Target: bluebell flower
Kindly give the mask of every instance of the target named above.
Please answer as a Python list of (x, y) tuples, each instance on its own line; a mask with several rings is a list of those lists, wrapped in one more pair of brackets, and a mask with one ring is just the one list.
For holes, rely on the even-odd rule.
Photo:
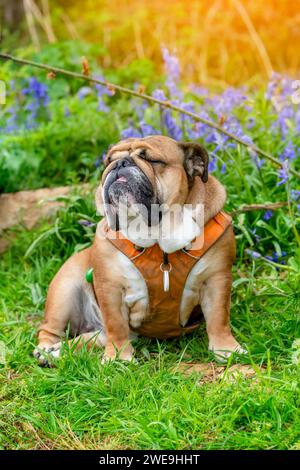
[(29, 96), (36, 101), (39, 106), (46, 106), (49, 104), (48, 87), (44, 84), (40, 82), (34, 77), (33, 77), (28, 80), (28, 82), (27, 87), (23, 88), (20, 92), (25, 96)]
[(91, 227), (97, 225), (96, 223), (86, 220), (82, 219), (80, 219), (79, 221), (78, 219), (78, 224), (85, 227)]
[[(190, 102), (185, 102), (179, 103), (179, 106), (186, 111), (193, 113), (195, 113), (195, 106), (193, 102), (189, 101)], [(182, 114), (181, 117), (182, 122), (187, 122), (192, 124), (194, 121), (192, 117)]]
[(136, 129), (132, 126), (129, 127), (121, 131), (121, 136), (124, 140), (125, 139), (133, 137), (142, 137), (141, 133)]
[(214, 155), (210, 160), (208, 165), (208, 169), (209, 173), (210, 173), (216, 170), (217, 166), (217, 159)]
[(9, 116), (6, 120), (6, 125), (5, 130), (8, 134), (9, 133), (16, 131), (18, 128), (18, 110), (17, 106), (10, 106), (7, 110)]
[(92, 93), (92, 88), (87, 86), (82, 86), (77, 92), (77, 96), (79, 100), (83, 100), (83, 98), (84, 98)]
[(257, 168), (260, 169), (261, 169), (265, 162), (265, 159), (259, 157), (256, 151), (251, 148), (248, 148), (249, 153)]
[(272, 253), (272, 255), (266, 255), (265, 258), (270, 261), (281, 264), (286, 264), (286, 263), (282, 258), (286, 256), (286, 252), (284, 251), (283, 251), (280, 256), (275, 252)]
[(291, 190), (291, 196), (292, 200), (296, 201), (300, 200), (300, 190)]
[(166, 47), (162, 47), (162, 54), (164, 62), (165, 69), (169, 78), (173, 80), (174, 82), (178, 82), (180, 77), (180, 68), (179, 61), (176, 55), (172, 55)]
[(263, 220), (267, 221), (271, 219), (273, 215), (273, 211), (271, 210), (266, 210), (263, 216)]
[[(109, 108), (105, 103), (104, 100), (104, 96), (113, 96), (114, 92), (107, 87), (103, 85), (97, 84), (95, 84), (95, 89), (97, 94), (98, 102), (98, 108), (97, 106), (98, 111), (108, 112)], [(96, 78), (100, 80), (104, 80), (103, 76), (96, 76)]]
[(216, 144), (216, 147), (214, 149), (215, 154), (216, 152), (224, 150), (226, 146), (226, 144), (229, 139), (229, 137), (216, 131), (217, 130), (213, 130), (210, 134), (207, 135), (206, 139), (205, 139), (207, 143), (212, 143)]
[(181, 128), (178, 125), (170, 110), (166, 109), (163, 112), (163, 120), (169, 136), (178, 141), (182, 140), (183, 136), (183, 132)]
[(152, 126), (148, 124), (143, 121), (141, 121), (139, 127), (139, 128), (141, 131), (142, 136), (144, 137), (152, 135), (156, 135), (160, 133)]
[(247, 129), (251, 130), (255, 125), (255, 121), (254, 117), (249, 117), (247, 121), (246, 128), (247, 126)]
[(176, 96), (180, 96), (182, 99), (182, 93), (179, 91), (178, 86), (180, 75), (180, 68), (179, 61), (176, 55), (172, 55), (166, 47), (162, 47), (162, 54), (164, 62), (164, 66), (166, 73), (167, 78), (166, 79), (166, 86), (168, 90), (171, 97)]
[(109, 107), (105, 104), (102, 97), (99, 97), (98, 99), (98, 103), (97, 107), (98, 111), (107, 112), (109, 111)]
[(167, 101), (167, 98), (163, 90), (159, 89), (157, 89), (153, 91), (152, 96), (153, 98), (163, 101)]
[(272, 129), (278, 127), (283, 137), (286, 137), (291, 127), (291, 123), (294, 117), (294, 110), (292, 106), (285, 106), (280, 110), (278, 112), (278, 116), (277, 120), (273, 123), (272, 128)]
[(290, 141), (284, 148), (282, 152), (279, 156), (280, 160), (283, 161), (287, 159), (290, 160), (295, 159), (297, 155), (296, 154), (296, 150), (294, 144)]
[(226, 170), (226, 163), (222, 163), (221, 170), (221, 174), (225, 174)]
[(256, 259), (261, 258), (262, 256), (261, 254), (253, 250), (247, 249), (244, 251), (253, 258)]
[(218, 94), (211, 97), (207, 97), (205, 101), (207, 105), (211, 107), (214, 112), (219, 118), (224, 115), (226, 116), (230, 114), (235, 107), (242, 105), (247, 98), (244, 93), (242, 89), (234, 88), (230, 87), (220, 95)]
[(196, 95), (201, 97), (205, 97), (208, 96), (209, 92), (208, 89), (198, 85), (192, 84), (189, 86), (189, 90)]
[(280, 167), (278, 174), (280, 179), (279, 180), (276, 184), (276, 186), (279, 186), (286, 183), (288, 181), (289, 177), (289, 171), (288, 173), (289, 167), (288, 162), (286, 159), (283, 163), (283, 165), (281, 169)]

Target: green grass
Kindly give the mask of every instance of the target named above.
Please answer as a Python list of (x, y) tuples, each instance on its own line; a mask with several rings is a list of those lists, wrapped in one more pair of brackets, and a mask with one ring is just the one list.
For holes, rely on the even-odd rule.
[[(216, 145), (211, 131), (204, 135), (195, 131), (193, 124), (176, 116), (184, 140), (197, 138), (206, 146), (215, 165), (214, 173), (226, 187), (228, 195), (226, 210), (231, 211), (242, 205), (282, 201), (289, 203), (266, 219), (264, 210), (234, 216), (237, 251), (232, 298), (232, 328), (237, 339), (249, 349), (248, 357), (233, 359), (251, 365), (257, 372), (255, 377), (247, 378), (241, 375), (233, 380), (227, 375), (214, 382), (202, 380), (198, 373), (186, 376), (177, 368), (181, 361), (209, 362), (214, 359), (207, 351), (207, 340), (204, 325), (192, 336), (163, 342), (140, 339), (136, 346), (138, 364), (113, 363), (101, 365), (101, 350), (74, 352), (67, 348), (55, 368), (41, 369), (31, 354), (36, 342), (37, 327), (42, 317), (47, 288), (54, 274), (69, 255), (91, 244), (94, 229), (78, 225), (80, 219), (96, 220), (92, 189), (85, 197), (79, 191), (64, 200), (68, 203), (53, 220), (41, 221), (40, 226), (29, 231), (21, 225), (10, 230), (5, 236), (11, 239), (11, 247), (0, 260), (0, 448), (17, 449), (43, 448), (112, 449), (116, 448), (161, 449), (300, 449), (299, 384), (300, 342), (299, 314), (300, 310), (300, 206), (299, 181), (292, 175), (285, 184), (279, 184), (278, 169), (266, 160), (260, 166), (243, 146)], [(102, 155), (111, 143), (118, 141), (124, 130), (133, 127), (135, 132), (142, 133), (141, 120), (163, 134), (168, 132), (157, 107), (143, 107), (144, 103), (118, 96), (104, 97), (107, 111), (99, 111), (95, 91), (81, 101), (75, 94), (83, 84), (58, 77), (49, 83), (44, 73), (21, 68), (17, 70), (7, 62), (1, 69), (1, 77), (8, 83), (15, 78), (16, 88), (8, 94), (8, 106), (0, 109), (1, 144), (0, 149), (0, 192), (88, 182), (94, 186), (102, 171)], [(247, 92), (247, 99), (226, 110), (231, 98), (218, 96), (211, 106), (202, 95), (186, 90), (183, 103), (196, 102), (196, 112), (205, 111), (215, 121), (225, 118), (225, 126), (234, 115), (246, 136), (277, 158), (285, 159), (289, 144), (293, 144), (289, 163), (296, 171), (300, 170), (299, 112), (297, 106), (291, 109), (290, 96), (279, 81), (272, 94), (285, 105), (279, 115), (263, 88)], [(167, 90), (147, 60), (139, 60), (116, 70), (106, 71), (105, 77), (113, 82), (133, 87), (142, 83), (149, 94), (157, 87)], [(57, 44), (45, 49), (35, 59), (78, 70), (80, 54), (88, 56), (94, 73), (99, 73), (92, 51), (72, 44)], [(48, 87), (50, 103), (33, 127), (26, 129), (26, 98), (20, 91), (33, 75)], [(10, 106), (18, 104), (19, 130), (5, 133)], [(214, 107), (221, 100), (225, 101), (225, 116)], [(278, 265), (265, 258), (273, 257), (276, 253)], [(283, 135), (281, 127), (283, 121), (288, 128)]]
[[(162, 342), (140, 339), (136, 345), (138, 364), (112, 363), (101, 365), (101, 350), (74, 352), (67, 348), (56, 368), (41, 369), (31, 355), (36, 339), (36, 330), (41, 317), (48, 284), (58, 268), (71, 253), (89, 243), (93, 235), (92, 229), (81, 227), (76, 221), (82, 217), (95, 219), (92, 199), (75, 194), (70, 197), (69, 208), (60, 210), (56, 223), (57, 231), (53, 233), (53, 221), (43, 222), (39, 228), (29, 231), (21, 227), (15, 230), (12, 248), (2, 256), (0, 267), (0, 311), (1, 327), (0, 340), (5, 344), (6, 360), (1, 369), (0, 448), (5, 449), (74, 449), (132, 449), (291, 449), (300, 447), (299, 386), (299, 367), (296, 363), (293, 342), (299, 335), (299, 314), (300, 308), (299, 277), (291, 270), (278, 270), (261, 259), (250, 262), (239, 258), (234, 270), (235, 281), (232, 302), (232, 326), (237, 339), (249, 347), (249, 357), (239, 360), (257, 369), (257, 375), (251, 379), (239, 375), (235, 380), (225, 377), (214, 382), (202, 382), (198, 373), (186, 377), (177, 367), (181, 361), (209, 362), (213, 358), (207, 351), (207, 340), (203, 325), (197, 333), (184, 338)], [(245, 241), (237, 226), (236, 231), (240, 250)]]

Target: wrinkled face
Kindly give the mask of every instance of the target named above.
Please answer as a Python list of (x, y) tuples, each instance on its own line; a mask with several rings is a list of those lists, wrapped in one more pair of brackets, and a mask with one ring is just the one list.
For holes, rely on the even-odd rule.
[[(160, 136), (152, 136), (147, 138), (127, 139), (113, 146), (109, 151), (105, 160), (105, 170), (102, 177), (102, 197), (108, 217), (112, 216), (116, 218), (121, 203), (129, 207), (143, 207), (143, 217), (148, 221), (148, 225), (160, 222), (150, 217), (151, 205), (155, 204), (166, 205), (179, 204), (183, 205), (187, 197), (190, 182), (194, 171), (192, 162), (189, 167), (186, 144), (180, 144), (168, 137)], [(205, 169), (206, 162), (201, 169)], [(202, 175), (199, 168), (198, 175)]]

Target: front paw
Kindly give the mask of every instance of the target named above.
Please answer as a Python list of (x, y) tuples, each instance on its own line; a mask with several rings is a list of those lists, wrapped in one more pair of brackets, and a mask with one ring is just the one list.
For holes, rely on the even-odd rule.
[(233, 354), (248, 354), (248, 351), (244, 348), (237, 342), (233, 336), (231, 336), (224, 339), (217, 338), (210, 340), (209, 345), (209, 350), (213, 352), (216, 360), (223, 363), (227, 361)]
[(42, 344), (40, 344), (35, 348), (33, 352), (33, 356), (37, 359), (40, 366), (47, 367), (52, 367), (54, 364), (55, 360), (59, 358), (60, 357), (61, 349), (61, 342), (59, 342), (52, 345)]
[(101, 362), (103, 364), (109, 361), (120, 360), (130, 362), (135, 362), (134, 355), (134, 349), (131, 344), (124, 345), (124, 346), (118, 349), (113, 345), (108, 344), (105, 349)]

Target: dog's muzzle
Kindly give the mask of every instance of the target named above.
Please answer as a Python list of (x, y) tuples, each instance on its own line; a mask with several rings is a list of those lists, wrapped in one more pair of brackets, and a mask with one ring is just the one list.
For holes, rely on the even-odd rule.
[[(154, 203), (154, 192), (150, 181), (142, 170), (139, 168), (131, 157), (127, 157), (117, 161), (115, 165), (108, 174), (103, 184), (104, 196), (104, 202), (107, 208), (110, 208), (111, 212), (119, 211), (118, 210), (120, 203), (127, 205), (129, 207), (134, 205), (139, 208), (143, 218), (148, 218), (148, 223), (150, 226), (151, 220), (151, 204)], [(118, 221), (115, 222), (118, 226)]]

